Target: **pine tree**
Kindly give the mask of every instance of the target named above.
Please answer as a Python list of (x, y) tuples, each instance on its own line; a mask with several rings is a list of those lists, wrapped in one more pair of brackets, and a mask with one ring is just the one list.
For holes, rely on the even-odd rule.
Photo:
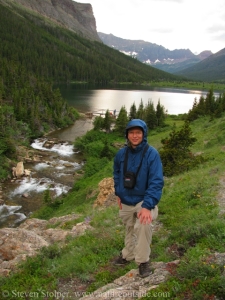
[(156, 111), (157, 125), (159, 127), (163, 127), (165, 124), (165, 110), (164, 105), (163, 107), (160, 103), (160, 101), (159, 99), (156, 107)]
[(105, 114), (104, 124), (104, 128), (108, 134), (110, 131), (110, 130), (112, 122), (112, 116), (111, 116), (109, 111), (108, 108)]
[(144, 105), (142, 100), (142, 98), (138, 108), (137, 113), (137, 117), (138, 119), (142, 119), (143, 121), (144, 117)]
[(157, 125), (157, 120), (156, 113), (153, 102), (152, 101), (148, 101), (148, 102), (145, 108), (145, 116), (144, 120), (146, 123), (149, 129), (152, 129), (156, 127)]
[(197, 98), (195, 97), (193, 105), (191, 110), (189, 110), (187, 117), (188, 120), (191, 121), (192, 121), (198, 118), (198, 105)]
[(135, 103), (134, 102), (130, 108), (129, 119), (130, 120), (138, 118), (137, 117), (137, 111)]
[(104, 119), (100, 116), (96, 116), (94, 119), (93, 124), (94, 128), (92, 129), (96, 130), (99, 130), (104, 128)]
[(119, 133), (119, 134), (123, 136), (125, 132), (126, 127), (128, 120), (127, 111), (125, 107), (126, 106), (122, 106), (120, 110), (119, 114), (116, 120), (115, 129), (115, 131)]

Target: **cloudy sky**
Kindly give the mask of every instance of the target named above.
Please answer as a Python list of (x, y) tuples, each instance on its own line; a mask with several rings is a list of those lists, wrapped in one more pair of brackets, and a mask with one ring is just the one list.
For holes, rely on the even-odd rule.
[(142, 40), (160, 45), (170, 50), (179, 49), (189, 49), (194, 53), (199, 53), (205, 50), (211, 50), (214, 54), (225, 47), (225, 0), (130, 0), (81, 0), (75, 2), (86, 3), (91, 3), (96, 22), (98, 32), (111, 33), (116, 36), (125, 39), (138, 40)]

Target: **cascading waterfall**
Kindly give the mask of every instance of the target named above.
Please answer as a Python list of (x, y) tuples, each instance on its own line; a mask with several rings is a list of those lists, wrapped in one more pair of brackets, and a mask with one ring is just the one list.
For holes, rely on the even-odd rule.
[(7, 184), (7, 191), (4, 196), (6, 199), (4, 205), (0, 206), (0, 227), (16, 227), (36, 209), (37, 209), (43, 204), (43, 192), (48, 189), (50, 191), (53, 198), (59, 197), (60, 195), (65, 194), (71, 189), (74, 181), (74, 173), (81, 168), (82, 164), (75, 161), (79, 154), (74, 151), (74, 146), (67, 142), (57, 142), (52, 143), (51, 147), (46, 147), (49, 141), (48, 139), (40, 139), (35, 140), (31, 145), (32, 148), (36, 150), (45, 152), (44, 161), (33, 163), (24, 163), (25, 168), (31, 170), (31, 176), (23, 177)]
[(45, 147), (45, 145), (48, 140), (46, 139), (36, 139), (31, 145), (31, 147), (35, 149), (47, 151), (54, 152), (58, 153), (59, 155), (66, 156), (70, 156), (74, 153), (73, 149), (73, 145), (72, 145), (67, 142), (55, 144), (50, 148)]
[(13, 206), (5, 205), (5, 204), (0, 206), (0, 226), (1, 228), (1, 224), (8, 225), (12, 224), (13, 223), (15, 225), (20, 223), (26, 218), (25, 214), (18, 212), (22, 207), (23, 206)]

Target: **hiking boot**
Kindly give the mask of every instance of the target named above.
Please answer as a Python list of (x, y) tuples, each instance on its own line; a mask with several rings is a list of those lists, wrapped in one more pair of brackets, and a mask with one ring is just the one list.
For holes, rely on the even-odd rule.
[(116, 265), (120, 266), (125, 265), (129, 263), (129, 261), (128, 261), (122, 257), (122, 252), (119, 257), (114, 261), (114, 265)]
[(152, 274), (152, 272), (150, 268), (149, 262), (144, 262), (146, 263), (141, 263), (139, 266), (139, 276), (142, 278), (146, 277)]

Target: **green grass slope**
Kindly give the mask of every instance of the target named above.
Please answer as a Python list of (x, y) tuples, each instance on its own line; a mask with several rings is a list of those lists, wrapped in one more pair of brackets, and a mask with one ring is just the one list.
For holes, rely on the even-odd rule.
[[(225, 154), (225, 114), (221, 118), (211, 120), (206, 116), (191, 123), (191, 129), (197, 140), (190, 151), (195, 154), (201, 152), (207, 160), (194, 169), (176, 176), (165, 178), (165, 185), (162, 198), (159, 204), (159, 216), (160, 228), (153, 236), (151, 260), (169, 262), (176, 259), (180, 260), (178, 267), (171, 271), (171, 277), (166, 283), (159, 285), (156, 291), (169, 293), (171, 299), (181, 300), (186, 299), (224, 299), (225, 287), (224, 267), (211, 261), (214, 252), (225, 253), (225, 224), (224, 213), (219, 203), (219, 195), (225, 188), (220, 182), (225, 176), (224, 158)], [(103, 209), (93, 208), (93, 204), (98, 194), (98, 184), (103, 178), (112, 176), (112, 160), (101, 160), (100, 166), (95, 165), (94, 173), (90, 176), (84, 175), (75, 183), (73, 191), (63, 198), (63, 204), (54, 207), (46, 206), (34, 215), (35, 217), (46, 218), (74, 213), (78, 213), (82, 216), (76, 222), (84, 221), (88, 218), (94, 229), (80, 237), (68, 239), (66, 246), (53, 245), (48, 249), (43, 249), (37, 257), (31, 258), (26, 262), (22, 264), (18, 271), (7, 278), (0, 278), (1, 290), (27, 291), (36, 291), (41, 288), (46, 291), (52, 291), (57, 290), (59, 282), (66, 282), (72, 280), (85, 284), (87, 292), (91, 292), (115, 279), (135, 267), (133, 263), (125, 268), (116, 268), (112, 266), (112, 260), (120, 251), (123, 244), (124, 229), (118, 216), (118, 206), (107, 207)], [(184, 122), (176, 117), (170, 117), (166, 120), (167, 126), (162, 129), (149, 132), (148, 142), (159, 150), (162, 146), (161, 140), (169, 136), (175, 122), (178, 129)], [(88, 142), (86, 147), (90, 150), (87, 159), (91, 157), (94, 150), (99, 152), (104, 146), (101, 142), (101, 133), (99, 138)], [(115, 142), (124, 143), (123, 139), (118, 137), (114, 134), (109, 134), (108, 139), (110, 146)], [(66, 223), (63, 228), (71, 228), (76, 223)]]

